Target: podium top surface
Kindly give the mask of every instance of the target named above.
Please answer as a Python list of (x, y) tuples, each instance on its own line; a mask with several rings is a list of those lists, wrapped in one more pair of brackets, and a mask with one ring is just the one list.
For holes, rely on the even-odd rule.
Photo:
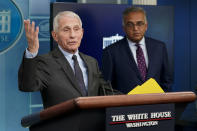
[(121, 106), (131, 106), (136, 105), (155, 104), (174, 103), (181, 103), (194, 101), (197, 97), (196, 97), (195, 93), (191, 92), (172, 92), (168, 93), (162, 93), (144, 94), (127, 95), (123, 95), (105, 96), (85, 97), (79, 97), (75, 99), (74, 100), (75, 103), (77, 107), (81, 109), (96, 108), (116, 107)]
[(111, 107), (130, 106), (138, 105), (155, 104), (175, 103), (185, 103), (194, 101), (197, 97), (196, 97), (195, 93), (191, 92), (172, 92), (168, 93), (161, 93), (145, 94), (125, 95), (102, 96), (80, 97), (76, 98), (75, 98), (56, 105), (48, 108), (40, 112), (40, 116), (44, 118), (49, 118), (46, 116), (51, 116), (60, 114), (61, 113), (65, 113), (73, 110), (80, 109), (95, 109)]

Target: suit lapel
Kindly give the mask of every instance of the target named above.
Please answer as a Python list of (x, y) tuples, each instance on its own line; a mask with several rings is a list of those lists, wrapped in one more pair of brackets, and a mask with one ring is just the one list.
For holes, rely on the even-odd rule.
[(59, 49), (60, 48), (56, 48), (52, 53), (53, 53), (54, 58), (56, 61), (61, 67), (65, 73), (67, 77), (73, 85), (73, 86), (82, 96), (82, 93), (79, 87), (78, 86), (77, 81), (75, 79), (74, 73), (69, 63), (65, 57), (61, 52)]
[(147, 77), (145, 78), (149, 78), (150, 73), (151, 73), (154, 68), (153, 67), (153, 62), (154, 48), (153, 44), (151, 44), (151, 41), (147, 39), (145, 39), (146, 46), (148, 57), (148, 66)]
[(136, 63), (134, 59), (133, 55), (130, 49), (127, 39), (125, 37), (125, 41), (124, 44), (123, 42), (124, 46), (123, 52), (124, 51), (126, 50), (126, 54), (128, 54), (127, 57), (128, 55), (129, 59), (124, 59), (127, 60), (130, 66), (131, 68), (132, 66), (132, 68), (136, 73), (137, 77), (141, 80), (142, 80), (141, 76)]

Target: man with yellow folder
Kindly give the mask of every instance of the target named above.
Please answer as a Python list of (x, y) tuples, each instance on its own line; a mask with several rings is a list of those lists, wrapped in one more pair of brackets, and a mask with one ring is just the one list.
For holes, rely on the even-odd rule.
[(107, 47), (103, 51), (103, 58), (102, 62), (103, 66), (103, 73), (105, 80), (111, 82), (113, 88), (122, 92), (127, 93), (138, 85), (142, 85), (146, 81), (151, 78), (154, 78), (157, 82), (162, 88), (162, 89), (166, 91), (170, 91), (173, 81), (173, 77), (172, 72), (169, 67), (168, 55), (165, 43), (158, 40), (144, 36), (148, 28), (148, 22), (146, 17), (146, 13), (143, 8), (137, 7), (130, 7), (125, 9), (123, 13), (122, 21), (123, 29), (125, 33), (125, 37), (121, 40)]

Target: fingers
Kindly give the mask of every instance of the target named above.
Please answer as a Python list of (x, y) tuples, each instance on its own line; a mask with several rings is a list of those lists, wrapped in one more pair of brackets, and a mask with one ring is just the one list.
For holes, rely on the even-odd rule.
[(35, 29), (35, 22), (33, 20), (32, 23), (30, 26), (30, 34), (33, 35), (34, 35), (35, 32), (36, 34)]
[(38, 37), (39, 29), (38, 25), (37, 27), (35, 27), (35, 23), (33, 20), (31, 24), (30, 20), (24, 20), (25, 32), (28, 44), (28, 50), (33, 53), (38, 51), (39, 46), (39, 42)]
[(37, 26), (36, 28), (35, 35), (38, 36), (39, 31), (39, 27)]
[(26, 35), (31, 35), (29, 36), (36, 34), (34, 33), (38, 34), (39, 30), (38, 25), (35, 30), (35, 23), (33, 20), (31, 24), (29, 18), (28, 20), (24, 20), (24, 23)]
[(37, 25), (35, 33), (35, 37), (36, 39), (35, 38), (36, 47), (39, 48), (39, 40), (38, 39), (39, 27)]
[(30, 20), (24, 20), (25, 31), (26, 33), (29, 32)]

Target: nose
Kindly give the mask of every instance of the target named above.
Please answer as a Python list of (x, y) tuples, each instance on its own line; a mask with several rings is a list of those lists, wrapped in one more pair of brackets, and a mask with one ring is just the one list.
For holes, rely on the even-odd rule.
[(75, 37), (75, 31), (74, 30), (70, 30), (70, 37), (73, 38)]
[(139, 26), (135, 24), (133, 26), (133, 30), (138, 30)]

